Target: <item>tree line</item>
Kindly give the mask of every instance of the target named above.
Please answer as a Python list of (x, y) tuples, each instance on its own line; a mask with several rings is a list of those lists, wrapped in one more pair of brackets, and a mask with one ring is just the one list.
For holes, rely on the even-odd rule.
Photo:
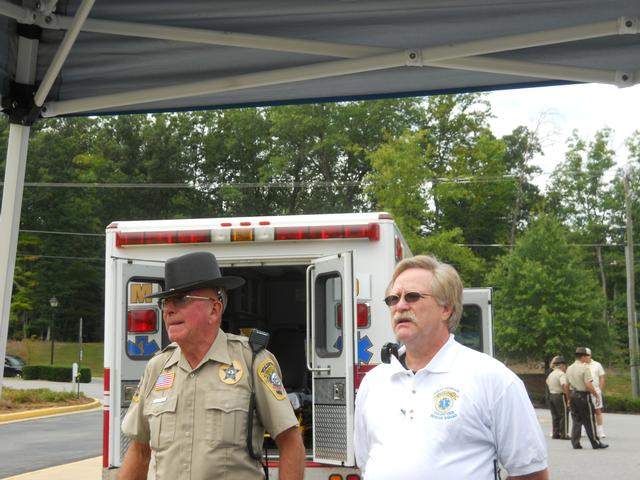
[[(566, 157), (557, 160), (546, 191), (537, 187), (536, 178), (542, 173), (532, 160), (544, 152), (538, 132), (522, 126), (499, 138), (490, 130), (491, 108), (483, 93), (416, 98), (145, 115), (51, 119), (35, 124), (30, 142), (10, 322), (10, 337), (46, 337), (51, 314), (56, 316), (56, 338), (76, 339), (79, 317), (83, 317), (88, 341), (103, 339), (104, 229), (111, 222), (121, 220), (384, 211), (393, 213), (414, 253), (432, 253), (458, 267), (467, 286), (492, 286), (495, 290), (495, 342), (500, 359), (546, 359), (558, 353), (570, 354), (575, 346), (587, 344), (612, 362), (623, 363), (627, 357), (627, 333), (624, 246), (624, 197), (621, 168), (616, 171), (611, 129), (603, 128), (588, 140), (575, 131), (567, 141)], [(640, 131), (626, 140), (631, 191), (640, 191)], [(0, 161), (4, 167), (8, 126), (5, 119), (0, 124)], [(633, 199), (633, 215), (637, 226), (640, 209), (637, 197)], [(53, 313), (48, 298), (57, 297), (60, 305)]]

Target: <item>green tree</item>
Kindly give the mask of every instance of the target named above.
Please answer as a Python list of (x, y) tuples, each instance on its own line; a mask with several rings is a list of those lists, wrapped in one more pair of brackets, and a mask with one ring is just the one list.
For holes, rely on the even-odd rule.
[[(604, 129), (596, 132), (594, 140), (588, 143), (574, 131), (568, 143), (569, 147), (565, 161), (558, 165), (552, 175), (552, 183), (548, 194), (549, 204), (562, 220), (573, 231), (572, 240), (576, 243), (593, 245), (592, 258), (599, 274), (600, 286), (604, 296), (608, 298), (607, 272), (608, 262), (605, 256), (604, 249), (611, 235), (612, 195), (612, 187), (605, 175), (615, 165), (614, 152), (611, 146), (611, 129)], [(603, 323), (609, 326), (610, 322), (607, 303), (604, 303), (601, 315)]]
[(495, 335), (496, 350), (499, 357), (514, 360), (536, 358), (540, 360), (546, 360), (559, 353), (570, 354), (577, 345), (589, 345), (599, 349), (606, 340), (605, 328), (598, 318), (604, 300), (593, 271), (582, 266), (583, 259), (578, 251), (569, 244), (567, 231), (555, 217), (542, 214), (529, 227), (518, 241), (512, 251), (501, 258), (488, 277), (488, 283), (494, 287)]

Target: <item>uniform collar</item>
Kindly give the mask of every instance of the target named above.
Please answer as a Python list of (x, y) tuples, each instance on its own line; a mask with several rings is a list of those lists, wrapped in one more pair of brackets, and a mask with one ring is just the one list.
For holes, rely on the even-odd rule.
[[(440, 349), (428, 364), (422, 369), (420, 371), (425, 370), (434, 373), (445, 373), (449, 371), (454, 362), (461, 345), (455, 341), (453, 334), (449, 334), (449, 338), (445, 344)], [(393, 355), (390, 361), (394, 373), (402, 373), (407, 371), (398, 359)], [(405, 353), (406, 348), (404, 346), (399, 349), (399, 356)]]
[(453, 334), (449, 334), (449, 338), (432, 359), (423, 369), (435, 373), (445, 373), (450, 371), (452, 366), (459, 351), (461, 345), (455, 341)]
[[(209, 360), (230, 365), (232, 362), (229, 355), (227, 339), (227, 335), (220, 329), (214, 341), (205, 355), (199, 366)], [(173, 352), (166, 364), (164, 368), (169, 367), (177, 363), (186, 370), (191, 371), (191, 367), (182, 354), (180, 347), (178, 346)]]

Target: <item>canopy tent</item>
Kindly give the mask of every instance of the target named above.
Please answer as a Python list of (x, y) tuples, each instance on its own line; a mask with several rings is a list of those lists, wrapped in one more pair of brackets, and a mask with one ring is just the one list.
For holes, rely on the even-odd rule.
[(597, 82), (625, 87), (640, 83), (640, 2), (636, 0), (327, 0), (320, 1), (292, 0), (71, 0), (0, 0), (0, 94), (3, 111), (11, 120), (0, 225), (0, 357), (4, 355), (30, 124), (41, 117), (181, 110), (403, 96), (545, 85), (566, 82)]

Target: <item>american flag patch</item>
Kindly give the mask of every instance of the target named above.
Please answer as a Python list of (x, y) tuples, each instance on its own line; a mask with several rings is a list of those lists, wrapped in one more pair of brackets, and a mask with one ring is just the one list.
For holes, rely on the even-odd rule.
[(175, 372), (163, 372), (157, 379), (157, 380), (153, 389), (157, 391), (171, 388), (175, 377)]

